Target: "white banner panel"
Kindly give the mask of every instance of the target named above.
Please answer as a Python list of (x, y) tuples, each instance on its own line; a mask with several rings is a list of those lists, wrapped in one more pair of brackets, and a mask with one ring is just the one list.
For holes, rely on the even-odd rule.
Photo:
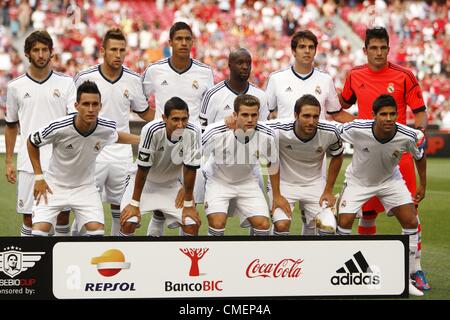
[(60, 242), (55, 245), (53, 251), (53, 294), (60, 299), (91, 298), (175, 298), (198, 297), (283, 297), (306, 296), (356, 296), (401, 295), (405, 290), (405, 263), (407, 258), (404, 244), (399, 240), (319, 240), (297, 241), (209, 241), (168, 241), (96, 242)]

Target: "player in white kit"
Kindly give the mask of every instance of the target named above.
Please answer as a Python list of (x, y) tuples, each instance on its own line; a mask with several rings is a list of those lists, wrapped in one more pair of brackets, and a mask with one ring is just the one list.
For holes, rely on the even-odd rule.
[(314, 58), (317, 51), (318, 41), (316, 36), (309, 30), (295, 32), (291, 40), (291, 47), (292, 53), (295, 59), (295, 63), (287, 68), (274, 72), (270, 75), (267, 83), (266, 92), (268, 103), (271, 118), (277, 118), (281, 119), (285, 118), (292, 119), (294, 115), (292, 107), (298, 99), (305, 94), (311, 94), (319, 100), (321, 107), (321, 119), (325, 119), (327, 113), (334, 120), (340, 122), (346, 122), (351, 121), (355, 118), (348, 113), (342, 110), (334, 85), (333, 79), (326, 73), (314, 67)]
[[(199, 119), (201, 102), (207, 90), (214, 86), (214, 81), (213, 72), (211, 67), (196, 60), (191, 58), (191, 49), (194, 42), (193, 33), (189, 25), (183, 22), (176, 22), (171, 27), (169, 33), (169, 44), (172, 50), (171, 56), (151, 64), (145, 71), (142, 78), (144, 91), (148, 98), (154, 95), (156, 107), (155, 114), (155, 119), (160, 119), (164, 113), (164, 108), (165, 102), (175, 95), (183, 100), (188, 104), (189, 110), (189, 121), (197, 125), (201, 124)], [(160, 237), (163, 233), (164, 223), (164, 216), (156, 211), (151, 220), (147, 234)], [(204, 194), (201, 187), (204, 183), (201, 174), (198, 173), (194, 193), (196, 203), (202, 203)], [(180, 188), (180, 193), (184, 190)]]
[[(51, 64), (53, 41), (47, 32), (38, 30), (30, 34), (25, 41), (24, 52), (30, 63), (27, 73), (9, 82), (7, 89), (5, 138), (6, 146), (5, 168), (7, 181), (11, 183), (16, 183), (16, 172), (13, 161), (14, 148), (20, 127), (21, 146), (18, 151), (17, 164), (18, 175), (17, 180), (17, 212), (23, 215), (23, 224), (20, 231), (21, 236), (31, 236), (34, 176), (32, 167), (28, 157), (26, 143), (29, 134), (52, 121), (66, 115), (69, 107), (74, 105), (76, 97), (76, 89), (72, 78), (52, 70)], [(69, 234), (69, 211), (64, 211), (58, 217), (58, 221), (55, 231), (55, 235), (61, 236)], [(51, 145), (42, 149), (42, 170), (47, 171), (52, 150)]]
[[(259, 99), (253, 96), (245, 94), (236, 97), (233, 106), (237, 129), (228, 128), (225, 124), (218, 123), (207, 126), (202, 138), (203, 155), (207, 160), (204, 169), (206, 176), (205, 209), (209, 224), (208, 235), (215, 236), (224, 235), (228, 209), (231, 200), (235, 201), (241, 227), (247, 227), (251, 225), (256, 235), (269, 235), (270, 227), (268, 207), (262, 190), (258, 185), (258, 180), (253, 172), (254, 168), (263, 158), (269, 165), (277, 162), (278, 153), (273, 130), (266, 126), (257, 123), (259, 116)], [(289, 207), (286, 202), (284, 207)]]
[[(420, 130), (415, 130), (395, 122), (397, 118), (397, 106), (394, 97), (384, 94), (375, 99), (373, 106), (373, 120), (356, 120), (343, 126), (341, 136), (343, 140), (353, 144), (354, 152), (351, 163), (346, 169), (344, 186), (337, 203), (338, 213), (338, 234), (345, 235), (350, 234), (356, 214), (367, 200), (374, 196), (379, 198), (387, 212), (391, 211), (396, 216), (402, 227), (402, 233), (409, 236), (409, 274), (415, 274), (415, 258), (418, 242), (418, 223), (412, 197), (406, 186), (398, 167), (401, 156), (405, 151), (411, 153), (415, 160), (420, 182), (413, 200), (419, 202), (425, 197), (426, 181), (426, 160), (423, 148), (418, 147), (417, 144), (423, 134)], [(422, 296), (424, 294), (410, 283), (409, 294)]]
[[(163, 214), (170, 229), (180, 227), (180, 235), (191, 236), (197, 235), (201, 222), (193, 200), (193, 194), (196, 172), (200, 165), (201, 156), (199, 143), (200, 129), (197, 125), (188, 122), (189, 116), (188, 104), (177, 96), (166, 101), (163, 119), (150, 122), (142, 129), (138, 156), (136, 163), (138, 167), (136, 175), (133, 175), (127, 187), (121, 206), (121, 222), (122, 226), (120, 235), (125, 236), (133, 235), (141, 217), (141, 213), (157, 210)], [(184, 188), (184, 197), (183, 206), (179, 207), (176, 202), (179, 189)], [(183, 172), (183, 186), (180, 181), (180, 172)]]
[[(126, 54), (126, 37), (120, 29), (110, 29), (104, 36), (100, 53), (103, 58), (103, 63), (82, 71), (74, 78), (77, 86), (87, 80), (94, 81), (98, 86), (102, 96), (102, 107), (100, 116), (116, 121), (118, 131), (130, 132), (129, 123), (130, 109), (137, 114), (144, 120), (148, 121), (152, 120), (152, 115), (142, 88), (141, 76), (123, 65)], [(111, 204), (112, 222), (111, 235), (118, 235), (120, 228), (120, 204), (127, 180), (129, 176), (133, 160), (132, 149), (130, 145), (114, 144), (106, 147), (97, 158), (96, 167), (96, 184), (99, 192), (105, 194), (105, 201)]]
[[(276, 178), (280, 186), (280, 193), (289, 203), (291, 211), (285, 212), (279, 208), (274, 210), (272, 217), (274, 225), (274, 235), (289, 235), (291, 217), (295, 202), (299, 201), (300, 209), (304, 212), (302, 230), (302, 235), (309, 235), (334, 233), (336, 225), (328, 226), (320, 225), (316, 231), (316, 217), (322, 209), (323, 202), (326, 201), (329, 207), (333, 207), (336, 200), (333, 194), (333, 188), (343, 161), (343, 148), (338, 129), (335, 125), (325, 120), (319, 120), (321, 111), (320, 103), (314, 96), (307, 94), (296, 101), (294, 110), (295, 120), (284, 119), (268, 121), (264, 123), (275, 131), (278, 143), (279, 151), (280, 171)], [(323, 160), (327, 152), (331, 155), (331, 159), (326, 180), (322, 177)], [(272, 203), (273, 194), (268, 193)], [(335, 221), (333, 216), (328, 220)]]
[[(33, 208), (33, 226), (32, 235), (37, 236), (48, 236), (50, 230), (55, 223), (56, 217), (62, 208), (71, 208), (75, 214), (80, 228), (79, 232), (88, 236), (101, 236), (104, 232), (104, 219), (102, 202), (95, 184), (95, 160), (105, 146), (114, 143), (139, 143), (139, 137), (127, 133), (117, 132), (115, 122), (105, 118), (98, 117), (101, 107), (101, 95), (95, 83), (87, 81), (78, 87), (75, 107), (78, 112), (61, 118), (30, 134), (27, 143), (29, 156), (33, 167), (35, 184), (34, 189), (34, 195), (36, 202)], [(41, 166), (39, 148), (52, 143), (53, 149), (48, 170), (44, 175)]]

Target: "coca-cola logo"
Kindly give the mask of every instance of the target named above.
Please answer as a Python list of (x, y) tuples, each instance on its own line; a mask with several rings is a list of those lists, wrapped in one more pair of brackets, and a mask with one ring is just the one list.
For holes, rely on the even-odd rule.
[(301, 259), (295, 259), (287, 258), (274, 263), (261, 263), (260, 259), (256, 259), (251, 262), (248, 266), (246, 272), (246, 276), (249, 278), (255, 278), (259, 277), (268, 278), (298, 278), (302, 273), (302, 269), (301, 265), (304, 261)]

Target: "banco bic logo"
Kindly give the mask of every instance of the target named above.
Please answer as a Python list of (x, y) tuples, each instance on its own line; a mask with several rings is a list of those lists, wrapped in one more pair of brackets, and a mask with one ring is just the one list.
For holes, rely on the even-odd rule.
[(380, 275), (374, 272), (368, 263), (361, 251), (356, 252), (352, 258), (345, 262), (343, 266), (336, 270), (336, 275), (332, 276), (330, 280), (333, 286), (378, 286), (381, 282)]

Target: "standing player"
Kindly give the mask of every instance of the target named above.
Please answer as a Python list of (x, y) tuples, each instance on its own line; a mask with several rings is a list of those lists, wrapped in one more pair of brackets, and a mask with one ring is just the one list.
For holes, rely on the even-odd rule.
[(317, 51), (318, 41), (316, 36), (309, 30), (295, 32), (291, 40), (291, 48), (295, 61), (294, 65), (284, 69), (272, 73), (269, 77), (266, 89), (267, 100), (271, 118), (281, 118), (293, 119), (294, 115), (292, 106), (294, 106), (298, 98), (305, 94), (311, 94), (317, 98), (322, 106), (321, 119), (325, 119), (325, 114), (330, 115), (335, 121), (342, 122), (352, 121), (354, 117), (341, 109), (332, 78), (326, 73), (314, 67), (314, 58)]
[(252, 59), (249, 51), (243, 48), (239, 48), (229, 53), (228, 63), (230, 74), (229, 79), (222, 81), (206, 92), (202, 104), (200, 115), (200, 120), (203, 132), (207, 125), (222, 121), (233, 114), (233, 107), (235, 98), (241, 94), (249, 94), (257, 97), (260, 101), (261, 107), (259, 121), (267, 120), (268, 115), (267, 102), (266, 96), (264, 91), (258, 88), (248, 81), (251, 72), (252, 64)]
[[(389, 37), (386, 29), (379, 27), (366, 30), (364, 53), (366, 54), (368, 63), (354, 68), (348, 74), (340, 99), (343, 106), (347, 108), (358, 101), (358, 118), (363, 119), (372, 119), (372, 105), (375, 99), (381, 94), (387, 93), (393, 96), (396, 102), (398, 110), (398, 122), (406, 125), (406, 108), (407, 104), (412, 110), (415, 118), (415, 128), (424, 131), (427, 125), (427, 113), (420, 86), (417, 80), (410, 70), (391, 63), (387, 59), (389, 51)], [(383, 207), (375, 197), (363, 206), (363, 216), (359, 223), (358, 232), (362, 234), (376, 234), (375, 219), (379, 212), (385, 211)], [(411, 154), (404, 153), (400, 162), (400, 171), (412, 196), (416, 194), (416, 178)], [(419, 242), (416, 260), (416, 266), (417, 272), (414, 276), (414, 284), (423, 291), (431, 289), (420, 266), (421, 246), (421, 228), (419, 220)]]
[[(344, 186), (338, 201), (338, 233), (342, 235), (349, 235), (356, 215), (366, 201), (374, 196), (378, 197), (386, 210), (394, 214), (402, 226), (402, 233), (409, 236), (409, 271), (412, 276), (416, 271), (415, 257), (418, 244), (418, 222), (415, 209), (413, 204), (413, 200), (418, 203), (424, 198), (426, 186), (426, 162), (424, 150), (417, 147), (418, 138), (417, 133), (423, 135), (420, 131), (412, 129), (404, 125), (395, 122), (397, 118), (397, 106), (394, 97), (384, 94), (376, 98), (373, 104), (373, 120), (356, 120), (343, 126), (341, 135), (343, 140), (355, 146), (351, 164), (347, 167)], [(420, 180), (420, 184), (413, 198), (404, 181), (397, 165), (404, 152), (410, 152), (414, 157)], [(424, 294), (410, 283), (409, 294), (421, 296)]]
[[(191, 58), (190, 52), (194, 42), (192, 30), (189, 25), (183, 22), (176, 22), (171, 27), (169, 33), (169, 44), (172, 50), (172, 55), (168, 58), (156, 62), (150, 65), (145, 71), (142, 78), (144, 91), (148, 98), (154, 94), (156, 107), (155, 119), (160, 119), (164, 113), (164, 103), (176, 94), (176, 95), (187, 103), (189, 108), (189, 120), (195, 124), (200, 124), (200, 108), (202, 99), (208, 89), (214, 85), (213, 73), (211, 67)], [(164, 227), (164, 216), (156, 211), (149, 224), (148, 235), (162, 236)], [(194, 192), (196, 204), (203, 202), (203, 196), (202, 189), (196, 190), (203, 185), (202, 174), (197, 175), (196, 188)]]
[[(116, 142), (121, 143), (139, 143), (139, 137), (127, 133), (117, 132), (115, 122), (107, 119), (98, 117), (101, 107), (101, 95), (95, 83), (87, 81), (78, 87), (75, 106), (77, 113), (61, 118), (52, 122), (45, 127), (31, 133), (27, 142), (29, 156), (33, 167), (35, 184), (34, 185), (34, 195), (37, 203), (33, 208), (33, 226), (32, 235), (37, 236), (47, 236), (53, 225), (57, 215), (62, 208), (71, 208), (74, 212), (78, 221), (78, 227), (85, 229), (86, 236), (101, 236), (104, 232), (104, 218), (102, 202), (95, 184), (95, 159), (106, 145)], [(39, 148), (49, 144), (53, 144), (53, 150), (48, 170), (44, 176), (41, 165)]]
[[(17, 212), (23, 215), (23, 224), (21, 228), (21, 236), (31, 236), (33, 197), (33, 187), (34, 181), (33, 170), (27, 154), (26, 140), (30, 133), (54, 120), (67, 114), (68, 108), (73, 106), (76, 98), (76, 91), (73, 79), (63, 74), (53, 71), (51, 65), (53, 42), (49, 34), (45, 31), (34, 31), (25, 40), (24, 52), (30, 63), (27, 73), (9, 82), (7, 89), (5, 140), (6, 144), (6, 154), (5, 163), (7, 180), (11, 183), (16, 183), (16, 174), (13, 159), (15, 145), (20, 123), (21, 144), (17, 159), (18, 179), (17, 190)], [(69, 234), (69, 212), (65, 211), (59, 215), (55, 235), (63, 236)], [(42, 170), (47, 171), (52, 150), (49, 146), (42, 149)]]
[[(253, 96), (245, 94), (236, 97), (233, 106), (237, 129), (231, 129), (222, 123), (211, 124), (207, 127), (202, 137), (203, 155), (208, 159), (204, 168), (206, 175), (205, 210), (209, 222), (208, 235), (217, 236), (224, 235), (228, 209), (231, 200), (235, 201), (241, 227), (252, 226), (255, 235), (269, 235), (270, 227), (268, 207), (262, 190), (258, 185), (257, 177), (253, 174), (254, 166), (259, 165), (260, 158), (266, 159), (269, 165), (277, 162), (277, 149), (273, 130), (266, 126), (257, 123), (259, 116), (259, 99)], [(278, 185), (274, 182), (274, 192), (275, 206), (282, 206), (285, 211), (289, 210), (289, 205), (281, 196), (276, 188)], [(274, 179), (271, 174), (270, 179)]]
[[(291, 210), (286, 212), (279, 208), (275, 209), (272, 216), (275, 235), (289, 235), (292, 211), (297, 200), (304, 215), (303, 216), (302, 235), (316, 235), (316, 217), (322, 209), (323, 201), (327, 202), (329, 207), (333, 207), (336, 199), (333, 195), (333, 188), (343, 161), (343, 148), (338, 129), (331, 123), (325, 120), (319, 120), (321, 111), (320, 103), (314, 96), (307, 94), (298, 99), (295, 105), (295, 119), (291, 120), (287, 119), (274, 120), (264, 123), (275, 131), (279, 147), (280, 172), (274, 177), (280, 185), (280, 193), (288, 200)], [(322, 168), (326, 151), (332, 156), (329, 166), (326, 182), (322, 175)], [(318, 234), (325, 234), (334, 233), (334, 230), (328, 230), (329, 227), (336, 228), (332, 226), (319, 226)]]
[[(139, 115), (142, 119), (149, 121), (153, 118), (143, 91), (140, 76), (123, 65), (126, 54), (126, 38), (120, 29), (110, 29), (104, 36), (100, 53), (103, 58), (103, 63), (92, 67), (80, 72), (74, 79), (77, 86), (87, 80), (95, 81), (102, 95), (102, 108), (100, 115), (115, 121), (119, 131), (130, 132), (129, 125), (130, 109)], [(112, 222), (111, 235), (118, 235), (120, 228), (120, 204), (133, 161), (132, 148), (126, 145), (113, 144), (105, 148), (97, 159), (96, 168), (96, 184), (100, 193), (105, 193), (107, 202), (111, 204)]]
[[(188, 122), (189, 116), (188, 104), (178, 97), (173, 97), (165, 103), (163, 119), (150, 122), (142, 130), (138, 157), (136, 161), (138, 166), (136, 175), (132, 177), (131, 182), (127, 187), (122, 203), (121, 224), (122, 224), (121, 235), (126, 236), (132, 235), (141, 216), (140, 212), (147, 212), (153, 210), (158, 210), (165, 216), (169, 228), (181, 227), (181, 235), (188, 236), (197, 235), (201, 222), (193, 200), (193, 194), (196, 172), (200, 165), (201, 154), (199, 145), (200, 127)], [(184, 196), (183, 209), (177, 206), (176, 200), (180, 187), (184, 189)], [(183, 172), (183, 186), (181, 186), (179, 178), (181, 169)]]

